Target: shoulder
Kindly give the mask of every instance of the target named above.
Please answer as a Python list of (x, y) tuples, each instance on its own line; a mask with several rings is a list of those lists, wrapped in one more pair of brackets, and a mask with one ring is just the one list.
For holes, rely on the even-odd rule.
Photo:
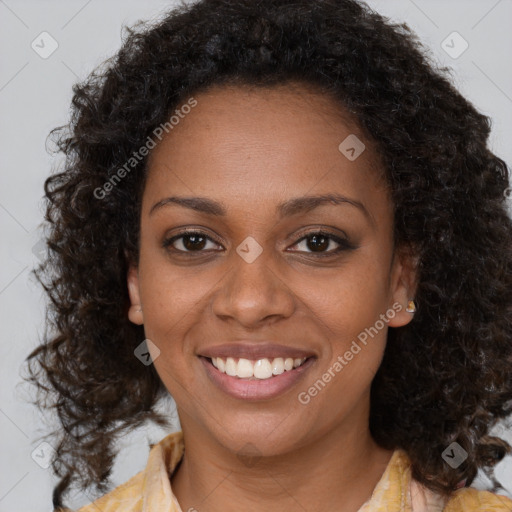
[(169, 480), (169, 476), (181, 459), (184, 452), (183, 432), (179, 431), (168, 435), (159, 442), (151, 447), (146, 467), (126, 482), (111, 491), (92, 503), (79, 509), (78, 512), (142, 512), (142, 510), (165, 510), (172, 511), (179, 510), (174, 500)]
[(117, 487), (94, 502), (79, 509), (78, 512), (97, 512), (101, 509), (101, 512), (142, 512), (142, 494), (144, 475), (142, 470), (124, 483)]
[(444, 512), (470, 512), (474, 511), (485, 512), (512, 512), (512, 500), (505, 496), (486, 491), (482, 491), (472, 488), (464, 488), (456, 490), (445, 505)]

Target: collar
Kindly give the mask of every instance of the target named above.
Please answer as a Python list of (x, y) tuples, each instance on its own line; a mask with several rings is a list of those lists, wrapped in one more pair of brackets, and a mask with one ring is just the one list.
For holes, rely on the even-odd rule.
[(182, 512), (177, 500), (172, 491), (170, 483), (170, 478), (174, 470), (182, 458), (184, 451), (183, 433), (180, 431), (168, 435), (157, 444), (153, 446), (150, 452), (144, 475), (142, 494), (142, 512), (152, 512), (158, 510), (165, 510), (169, 512)]
[[(395, 449), (381, 478), (374, 489), (370, 498), (357, 512), (431, 512), (442, 512), (446, 501), (411, 478), (410, 460), (404, 450)], [(183, 435), (180, 431), (168, 435), (157, 444), (152, 447), (144, 474), (142, 494), (142, 512), (151, 512), (157, 510), (165, 510), (169, 512), (182, 512), (177, 500), (172, 491), (169, 479), (184, 455), (184, 446)]]

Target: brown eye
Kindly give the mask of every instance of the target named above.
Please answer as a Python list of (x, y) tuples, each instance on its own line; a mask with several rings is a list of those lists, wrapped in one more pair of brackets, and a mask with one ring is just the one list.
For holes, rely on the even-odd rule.
[(202, 237), (201, 235), (192, 234), (194, 235), (186, 235), (181, 237), (183, 241), (182, 242), (183, 246), (188, 250), (200, 250), (204, 248), (206, 244), (206, 237)]
[(306, 244), (308, 249), (310, 249), (314, 252), (322, 252), (329, 247), (331, 238), (323, 235), (319, 235), (315, 234), (306, 238), (307, 242)]
[(165, 240), (163, 243), (163, 247), (167, 248), (171, 248), (177, 252), (181, 252), (185, 253), (190, 252), (204, 252), (204, 248), (211, 249), (216, 247), (207, 248), (208, 241), (217, 246), (215, 241), (201, 232), (189, 231), (177, 235)]
[(294, 246), (300, 246), (302, 243), (303, 250), (299, 250), (298, 252), (306, 252), (317, 253), (320, 255), (333, 255), (345, 250), (354, 248), (347, 240), (326, 232), (315, 232), (307, 235), (300, 239)]

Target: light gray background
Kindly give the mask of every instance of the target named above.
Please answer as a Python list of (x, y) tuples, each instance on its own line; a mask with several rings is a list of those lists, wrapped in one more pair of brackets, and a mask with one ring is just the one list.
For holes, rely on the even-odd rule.
[[(1, 228), (0, 307), (2, 338), (0, 353), (2, 366), (0, 392), (0, 512), (51, 512), (51, 491), (55, 482), (49, 469), (42, 468), (30, 457), (44, 463), (51, 450), (41, 445), (40, 436), (46, 432), (43, 416), (27, 402), (31, 389), (21, 384), (20, 369), (25, 357), (36, 345), (43, 326), (44, 300), (41, 292), (31, 277), (30, 270), (38, 263), (37, 244), (41, 237), (43, 181), (60, 160), (50, 157), (45, 150), (45, 139), (51, 129), (66, 123), (71, 95), (71, 86), (119, 48), (122, 25), (130, 25), (139, 19), (153, 18), (174, 4), (170, 1), (72, 0), (64, 1), (0, 0), (0, 38), (2, 55), (0, 73), (0, 167), (0, 224)], [(493, 119), (492, 146), (494, 152), (510, 164), (512, 160), (511, 130), (512, 98), (512, 68), (510, 64), (512, 0), (372, 0), (368, 3), (378, 11), (396, 21), (404, 21), (415, 30), (438, 62), (453, 68), (453, 79), (457, 87), (484, 113)], [(159, 441), (167, 432), (153, 427), (137, 431), (120, 442), (122, 450), (115, 467), (113, 481), (116, 486), (144, 468), (148, 452), (147, 443)], [(58, 49), (45, 60), (30, 47), (33, 41), (39, 42), (42, 31), (48, 32), (58, 43)], [(470, 46), (456, 59), (445, 52), (441, 43), (456, 30)], [(496, 474), (512, 494), (512, 461), (510, 456), (498, 466)], [(446, 39), (453, 55), (460, 53), (466, 43), (456, 35)], [(71, 505), (77, 507), (90, 501), (87, 496), (78, 493)], [(487, 482), (482, 475), (475, 486), (483, 486)], [(503, 434), (512, 444), (512, 432), (508, 430)], [(47, 38), (45, 48), (51, 47)]]

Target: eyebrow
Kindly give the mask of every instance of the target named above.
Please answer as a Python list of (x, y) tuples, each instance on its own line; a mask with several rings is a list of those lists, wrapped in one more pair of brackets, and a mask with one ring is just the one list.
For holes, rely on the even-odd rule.
[[(278, 205), (276, 210), (280, 218), (308, 212), (316, 208), (330, 203), (336, 205), (347, 204), (357, 208), (373, 223), (373, 218), (362, 203), (339, 194), (325, 194), (321, 195), (304, 196), (290, 199)], [(224, 217), (228, 214), (225, 207), (222, 203), (203, 197), (184, 197), (172, 196), (163, 199), (154, 204), (148, 213), (151, 215), (160, 208), (170, 205), (178, 205), (198, 212), (216, 216)]]

